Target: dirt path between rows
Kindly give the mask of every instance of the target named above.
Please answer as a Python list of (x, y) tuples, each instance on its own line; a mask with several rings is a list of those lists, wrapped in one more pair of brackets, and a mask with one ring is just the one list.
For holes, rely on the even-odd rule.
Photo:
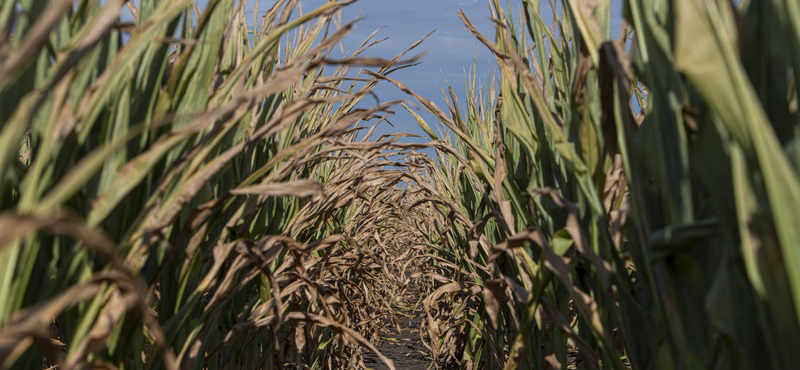
[[(394, 335), (385, 334), (383, 335), (390, 336), (395, 340), (381, 340), (376, 346), (382, 354), (392, 360), (397, 370), (427, 370), (431, 361), (427, 348), (422, 343), (419, 332), (424, 313), (422, 312), (415, 313), (411, 313), (414, 317), (401, 319), (402, 324), (400, 333), (393, 329)], [(368, 369), (384, 370), (389, 368), (382, 363), (374, 353), (368, 351), (364, 353), (364, 362)]]
[[(412, 287), (403, 298), (403, 306), (411, 308), (407, 310), (400, 310), (403, 316), (399, 318), (401, 323), (399, 333), (396, 327), (388, 328), (391, 333), (385, 333), (381, 335), (382, 339), (375, 344), (379, 351), (385, 356), (392, 360), (397, 370), (427, 370), (431, 363), (431, 358), (428, 350), (423, 343), (420, 334), (421, 327), (425, 314), (421, 307), (421, 303), (417, 305), (410, 300), (420, 300), (417, 290)], [(381, 362), (377, 355), (370, 351), (365, 351), (363, 357), (364, 363), (368, 369), (384, 370), (389, 368)]]

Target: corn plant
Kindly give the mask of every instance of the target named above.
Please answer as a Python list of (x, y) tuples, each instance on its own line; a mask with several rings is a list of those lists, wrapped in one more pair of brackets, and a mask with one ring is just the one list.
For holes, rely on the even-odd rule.
[[(411, 61), (364, 57), (373, 37), (339, 60), (331, 57), (333, 48), (352, 30), (353, 23), (342, 23), (340, 9), (354, 1), (330, 2), (303, 14), (297, 1), (278, 1), (248, 22), (245, 1), (211, 0), (203, 10), (186, 0), (128, 2), (83, 0), (79, 1), (4, 1), (0, 7), (0, 175), (0, 367), (9, 368), (219, 369), (224, 368), (343, 367), (361, 362), (362, 347), (375, 353), (391, 369), (394, 365), (374, 347), (377, 328), (392, 322), (393, 289), (386, 264), (388, 257), (372, 252), (377, 233), (361, 235), (348, 223), (363, 205), (343, 203), (363, 194), (348, 186), (360, 178), (340, 169), (378, 160), (386, 143), (356, 140), (363, 121), (384, 117), (394, 102), (355, 108), (380, 79), (361, 75), (366, 68), (381, 77)], [(120, 22), (123, 6), (134, 22)], [(396, 197), (399, 188), (392, 187), (386, 197)], [(394, 240), (383, 246), (398, 248)], [(382, 279), (367, 279), (374, 272)]]
[(410, 91), (442, 124), (440, 133), (417, 115), (420, 128), (449, 151), (438, 150), (438, 165), (431, 169), (432, 201), (448, 223), (439, 225), (436, 246), (429, 249), (428, 258), (447, 261), (426, 267), (434, 276), (425, 303), (430, 345), (437, 360), (467, 368), (607, 368), (620, 369), (791, 368), (791, 349), (800, 343), (796, 211), (800, 204), (796, 144), (798, 122), (796, 74), (800, 57), (800, 19), (796, 1), (745, 1), (735, 6), (725, 1), (685, 0), (670, 2), (630, 0), (624, 3), (625, 21), (619, 40), (610, 39), (609, 1), (551, 3), (554, 22), (546, 25), (537, 1), (523, 0), (516, 18), (497, 1), (489, 2), (497, 33), (493, 40), (481, 34), (461, 12), (464, 25), (497, 59), (498, 75), (477, 87), (474, 71), (467, 84), (466, 103), (460, 105), (451, 87), (446, 93), (448, 112)]

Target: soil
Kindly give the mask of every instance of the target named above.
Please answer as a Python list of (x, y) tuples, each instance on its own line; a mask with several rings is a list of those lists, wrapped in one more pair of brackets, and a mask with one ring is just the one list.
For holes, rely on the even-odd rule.
[[(383, 334), (389, 336), (397, 340), (382, 340), (375, 345), (381, 353), (393, 361), (397, 370), (427, 370), (431, 362), (428, 350), (423, 344), (420, 338), (420, 328), (425, 312), (419, 311), (417, 312), (405, 312), (413, 318), (401, 318), (402, 325), (398, 334), (394, 328), (395, 335)], [(372, 351), (365, 351), (363, 356), (364, 362), (368, 369), (372, 369), (381, 370), (388, 369)]]

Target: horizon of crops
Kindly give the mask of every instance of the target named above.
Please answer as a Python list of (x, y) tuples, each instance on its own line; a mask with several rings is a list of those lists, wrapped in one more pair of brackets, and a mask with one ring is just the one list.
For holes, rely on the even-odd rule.
[[(410, 54), (424, 39), (399, 55), (385, 58), (367, 56), (375, 32), (353, 51), (337, 59), (331, 56), (355, 24), (342, 19), (340, 10), (355, 0), (332, 2), (301, 14), (299, 1), (278, 0), (260, 17), (246, 18), (246, 1), (211, 0), (204, 10), (189, 1), (9, 1), (0, 7), (0, 367), (18, 369), (81, 368), (144, 369), (301, 368), (368, 368), (364, 354), (373, 352), (388, 369), (399, 368), (377, 348), (407, 316), (423, 316), (419, 335), (434, 368), (495, 369), (790, 369), (800, 341), (800, 174), (798, 92), (794, 71), (800, 70), (800, 5), (792, 1), (626, 0), (620, 40), (610, 38), (610, 0), (566, 0), (550, 5), (554, 22), (546, 25), (537, 0), (506, 3), (488, 1), (496, 35), (481, 35), (462, 12), (463, 27), (497, 58), (497, 69), (483, 82), (471, 70), (462, 100), (448, 85), (445, 111), (390, 75), (417, 62)], [(374, 131), (397, 108), (409, 111), (431, 142), (404, 143), (409, 134), (375, 135)], [(378, 83), (394, 85), (416, 102), (362, 103)], [(131, 24), (118, 22), (123, 6), (134, 16)], [(416, 111), (431, 112), (439, 122), (426, 122)]]

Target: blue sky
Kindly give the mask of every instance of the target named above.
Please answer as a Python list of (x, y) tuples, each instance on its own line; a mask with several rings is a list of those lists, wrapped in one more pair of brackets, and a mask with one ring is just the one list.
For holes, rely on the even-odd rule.
[[(489, 13), (485, 0), (406, 0), (401, 2), (382, 0), (360, 0), (345, 9), (342, 19), (353, 19), (360, 15), (364, 18), (344, 42), (345, 49), (354, 49), (373, 31), (383, 26), (374, 39), (390, 38), (372, 48), (369, 55), (390, 58), (395, 56), (432, 31), (437, 30), (408, 56), (426, 52), (421, 65), (395, 72), (392, 77), (401, 81), (417, 93), (435, 102), (441, 109), (446, 107), (440, 87), (445, 87), (445, 77), (459, 96), (463, 96), (464, 74), (472, 65), (477, 52), (478, 75), (485, 79), (494, 60), (482, 45), (477, 45), (477, 40), (461, 28), (462, 24), (457, 15), (458, 10), (462, 9), (479, 30), (490, 37), (494, 35), (493, 27), (487, 17)], [(384, 125), (378, 129), (377, 133), (406, 132), (424, 135), (412, 117), (401, 107), (397, 107), (395, 116), (388, 118), (395, 127)], [(382, 83), (374, 90), (382, 101), (412, 98), (404, 94), (388, 83)], [(300, 0), (304, 10), (322, 5), (326, 0)], [(422, 108), (418, 112), (431, 124), (438, 122)], [(372, 104), (375, 100), (369, 99), (364, 102)]]
[[(446, 107), (444, 98), (440, 88), (445, 86), (445, 77), (459, 97), (463, 100), (465, 79), (464, 74), (472, 65), (477, 52), (477, 68), (479, 79), (485, 81), (494, 59), (483, 45), (478, 44), (474, 37), (462, 29), (463, 25), (456, 13), (461, 8), (480, 32), (493, 39), (494, 29), (488, 17), (490, 13), (486, 0), (411, 0), (399, 1), (377, 0), (360, 0), (345, 9), (343, 19), (352, 19), (360, 14), (366, 17), (347, 38), (344, 47), (354, 49), (365, 38), (376, 29), (385, 26), (377, 35), (376, 39), (391, 36), (389, 40), (375, 46), (371, 52), (372, 56), (393, 57), (436, 28), (436, 32), (415, 50), (426, 53), (423, 64), (397, 72), (393, 77), (403, 82), (417, 93), (434, 101), (441, 109)], [(399, 106), (395, 116), (389, 118), (395, 127), (385, 126), (377, 132), (407, 132), (424, 135), (412, 117)], [(375, 90), (382, 101), (412, 98), (386, 83)], [(612, 15), (611, 36), (618, 38), (621, 20), (621, 0), (611, 0)], [(304, 11), (323, 4), (326, 0), (301, 0)], [(543, 0), (542, 14), (545, 21), (549, 24), (552, 18), (548, 2)], [(436, 124), (435, 118), (420, 109), (419, 113), (431, 124)], [(520, 1), (511, 1), (512, 12), (517, 13)], [(261, 9), (270, 2), (262, 2)]]

